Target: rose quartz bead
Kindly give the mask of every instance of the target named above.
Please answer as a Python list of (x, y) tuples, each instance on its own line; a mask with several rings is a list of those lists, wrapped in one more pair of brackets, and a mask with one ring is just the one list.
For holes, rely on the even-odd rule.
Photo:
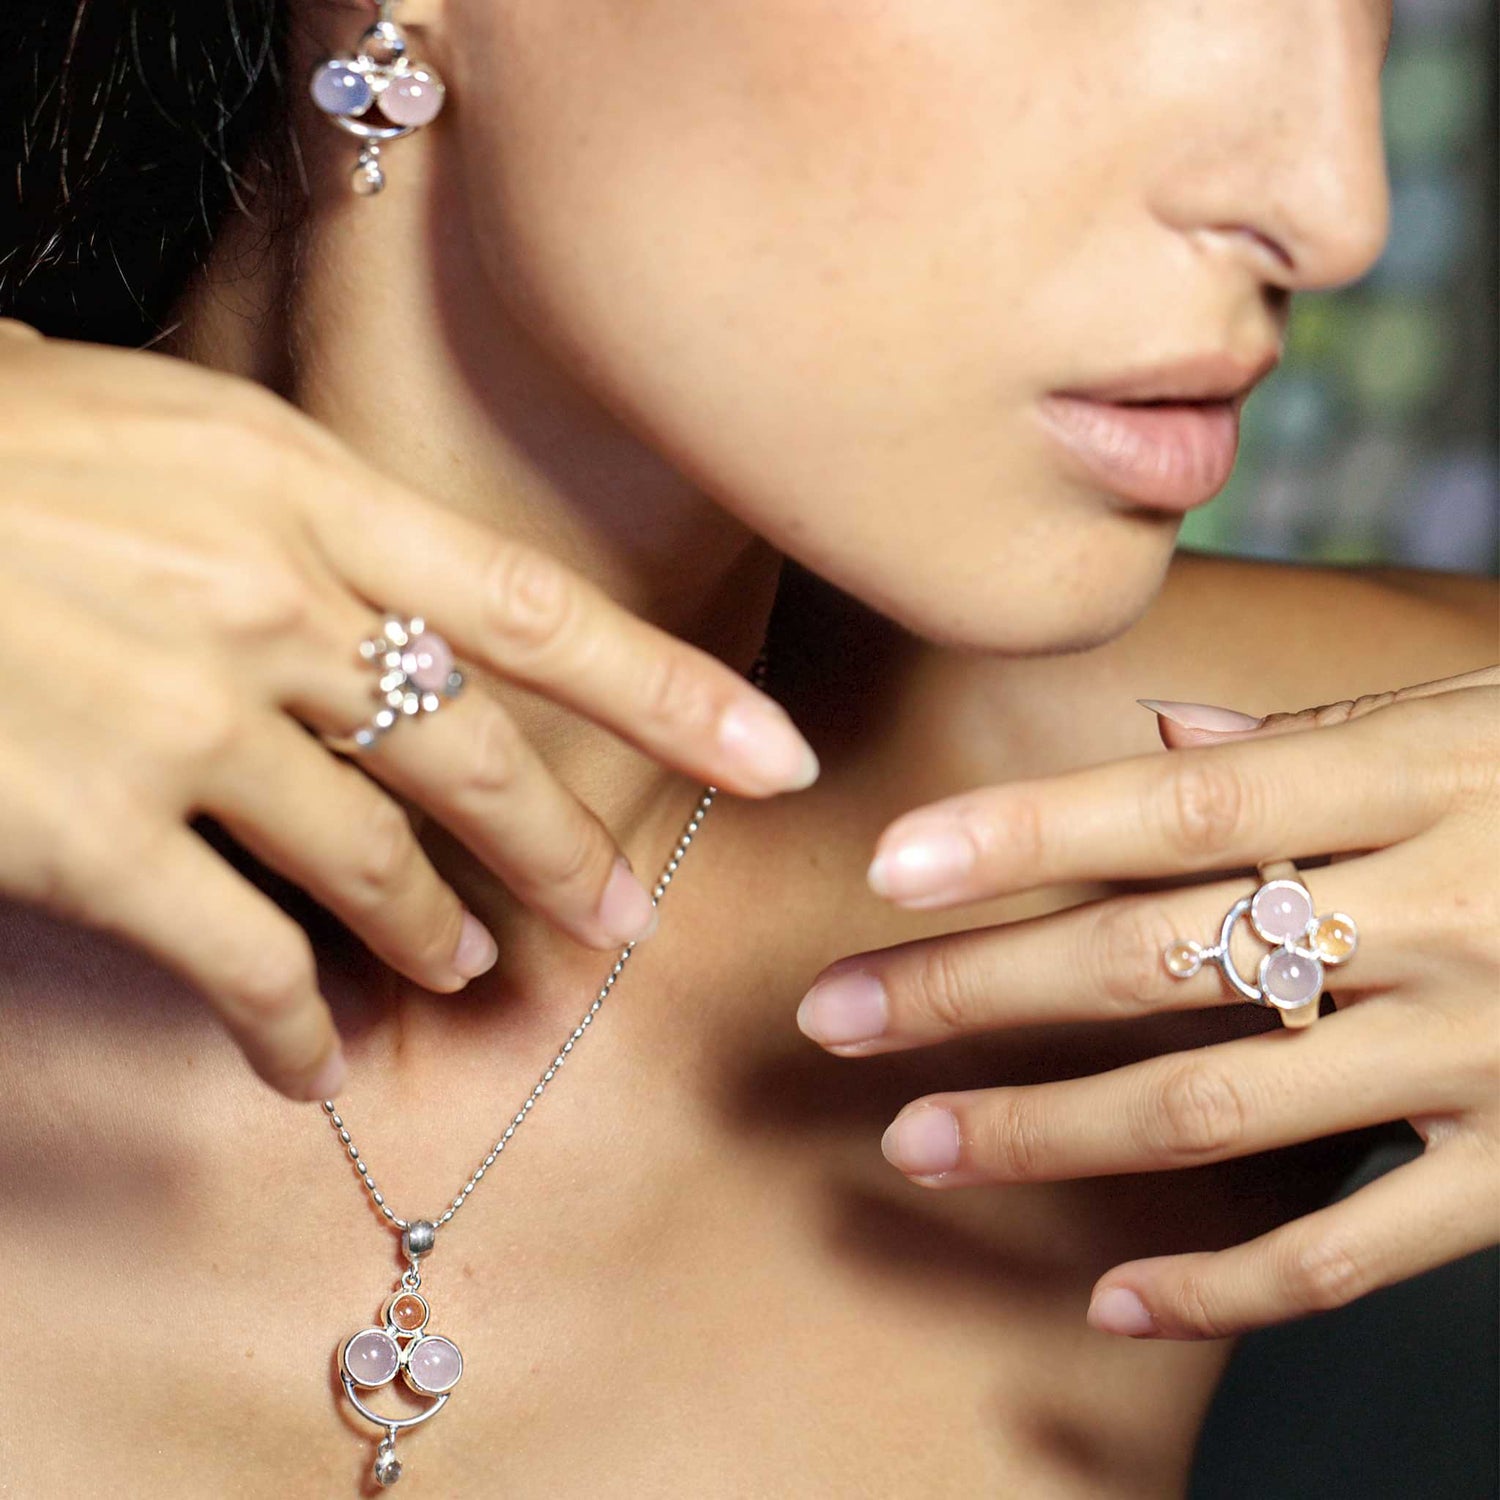
[(414, 69), (410, 73), (398, 75), (380, 96), (380, 110), (396, 125), (416, 127), (428, 124), (441, 111), (444, 95), (444, 88), (440, 80), (427, 69)]
[(419, 689), (436, 692), (443, 688), (454, 665), (452, 652), (445, 640), (435, 632), (425, 631), (409, 642), (402, 655), (402, 669)]
[(1283, 951), (1270, 954), (1262, 966), (1261, 987), (1268, 996), (1286, 1006), (1297, 1006), (1312, 1000), (1321, 992), (1323, 977), (1322, 964), (1315, 958), (1310, 958), (1293, 952)]
[(347, 1371), (358, 1385), (370, 1387), (382, 1385), (394, 1377), (399, 1365), (400, 1351), (394, 1339), (381, 1329), (367, 1329), (351, 1338), (345, 1348), (343, 1362)]
[(1304, 933), (1313, 915), (1312, 903), (1305, 889), (1289, 881), (1273, 881), (1263, 887), (1253, 899), (1250, 913), (1252, 922), (1263, 938), (1274, 943), (1296, 938)]
[(411, 1346), (406, 1367), (409, 1382), (424, 1394), (442, 1394), (455, 1386), (462, 1372), (462, 1358), (458, 1349), (452, 1342), (440, 1336), (429, 1336), (419, 1340)]

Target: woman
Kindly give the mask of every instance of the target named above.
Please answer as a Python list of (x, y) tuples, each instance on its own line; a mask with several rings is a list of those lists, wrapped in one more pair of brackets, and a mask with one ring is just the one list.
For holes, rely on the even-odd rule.
[[(1366, 0), (847, 5), (409, 0), (410, 53), (447, 82), (443, 114), (378, 153), (383, 192), (350, 193), (359, 144), (295, 98), (308, 212), (264, 244), (258, 221), (230, 215), (171, 317), (170, 359), (14, 339), (4, 346), (6, 623), (43, 687), (0, 720), (13, 786), (3, 1007), (7, 1206), (31, 1356), (5, 1363), (4, 1473), (16, 1494), (340, 1494), (396, 1478), (442, 1496), (1174, 1494), (1232, 1333), (1347, 1299), (1488, 1242), (1495, 1161), (1493, 588), (1480, 582), (1172, 557), (1177, 521), (1227, 477), (1239, 404), (1275, 361), (1291, 294), (1358, 276), (1385, 233), (1376, 92), (1387, 14)], [(1177, 979), (1162, 948), (1212, 934), (1265, 862), (1289, 858), (1359, 940), (1318, 1024), (1287, 1028), (1203, 969)], [(356, 751), (371, 675), (354, 651), (392, 607), (422, 615), (462, 661), (463, 691)], [(359, 75), (398, 62), (366, 10), (308, 2), (295, 8), (288, 76), (361, 46)], [(1320, 1208), (1351, 1156), (1332, 1134), (1406, 1117), (1427, 1137), (1427, 1155), (1344, 1204)], [(324, 1098), (371, 1188), (340, 1164), (326, 1113), (264, 1088), (196, 1000), (210, 997), (261, 1072), (294, 1100)], [(451, 1338), (422, 1397), (376, 1366), (393, 1345), (411, 1373), (420, 1336)], [(748, 671), (767, 636), (768, 684), (817, 753), (727, 669)], [(268, 869), (183, 827), (207, 813)], [(732, 790), (683, 841), (701, 778)], [(312, 941), (224, 861), (234, 856), (300, 918)], [(611, 972), (621, 980), (590, 1039), (578, 1022)], [(1138, 695), (1167, 701), (1166, 753)], [(648, 932), (625, 971), (611, 945)]]

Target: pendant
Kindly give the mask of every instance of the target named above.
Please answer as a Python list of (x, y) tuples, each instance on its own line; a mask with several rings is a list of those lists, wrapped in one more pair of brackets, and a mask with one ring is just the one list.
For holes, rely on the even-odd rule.
[[(400, 1289), (386, 1302), (382, 1325), (366, 1327), (349, 1336), (339, 1348), (339, 1371), (346, 1395), (358, 1414), (386, 1431), (377, 1448), (372, 1477), (383, 1487), (397, 1483), (403, 1470), (395, 1450), (397, 1433), (426, 1421), (445, 1405), (463, 1372), (463, 1358), (457, 1346), (444, 1336), (426, 1333), (430, 1315), (429, 1304), (417, 1290), (422, 1280), (414, 1265), (402, 1275)], [(398, 1375), (417, 1393), (434, 1399), (427, 1409), (408, 1417), (389, 1417), (372, 1410), (359, 1395), (389, 1385)]]

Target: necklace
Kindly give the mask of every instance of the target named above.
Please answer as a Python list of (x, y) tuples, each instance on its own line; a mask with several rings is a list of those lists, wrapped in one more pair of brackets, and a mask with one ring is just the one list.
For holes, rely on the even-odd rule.
[[(364, 1327), (342, 1341), (337, 1366), (346, 1397), (362, 1417), (384, 1431), (374, 1456), (373, 1477), (382, 1488), (397, 1483), (404, 1467), (396, 1454), (396, 1435), (430, 1419), (447, 1403), (463, 1372), (463, 1356), (453, 1340), (427, 1331), (432, 1309), (422, 1293), (421, 1262), (433, 1249), (438, 1231), (450, 1223), (488, 1172), (585, 1033), (622, 974), (636, 946), (634, 940), (620, 950), (593, 1001), (509, 1123), (449, 1205), (435, 1219), (404, 1219), (390, 1208), (333, 1100), (323, 1100), (323, 1110), (369, 1198), (390, 1228), (400, 1233), (402, 1253), (409, 1264), (385, 1302), (381, 1324)], [(652, 890), (653, 905), (659, 905), (719, 791), (714, 785), (705, 786)], [(390, 1384), (399, 1375), (408, 1387), (432, 1402), (415, 1416), (395, 1417), (379, 1414), (362, 1395)], [(753, 685), (764, 686), (767, 660), (763, 650), (749, 673)]]

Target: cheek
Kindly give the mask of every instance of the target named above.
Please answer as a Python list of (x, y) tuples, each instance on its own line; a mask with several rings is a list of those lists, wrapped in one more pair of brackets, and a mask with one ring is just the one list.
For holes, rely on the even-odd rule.
[(1172, 536), (1160, 526), (1127, 521), (1059, 483), (1040, 447), (1026, 404), (1062, 374), (1049, 294), (1110, 178), (1112, 149), (1088, 103), (1098, 77), (1069, 79), (1066, 64), (1099, 23), (1049, 0), (592, 0), (454, 0), (455, 97), (475, 101), (458, 130), (469, 209), (485, 267), (506, 304), (601, 398), (744, 522), (839, 585), (928, 635), (1023, 650), (1113, 633), (1148, 599)]

